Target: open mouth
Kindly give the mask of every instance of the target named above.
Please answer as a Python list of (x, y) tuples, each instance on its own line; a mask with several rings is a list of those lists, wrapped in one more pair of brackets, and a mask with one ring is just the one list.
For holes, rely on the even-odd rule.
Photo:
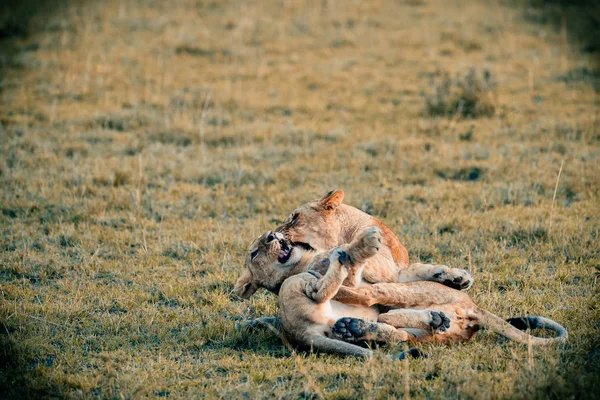
[(283, 264), (287, 262), (290, 258), (292, 254), (293, 250), (292, 244), (283, 234), (276, 232), (271, 232), (269, 231), (267, 235), (267, 243), (274, 242), (276, 241), (279, 245), (278, 262)]
[(289, 245), (286, 241), (283, 240), (279, 242), (281, 247), (280, 249), (278, 258), (278, 262), (282, 263), (282, 264), (287, 262), (291, 256), (293, 251), (293, 247)]
[(278, 263), (285, 264), (291, 257), (295, 247), (305, 251), (316, 251), (313, 247), (306, 243), (302, 242), (293, 242), (285, 235), (280, 232), (271, 232), (269, 231), (267, 235), (267, 243), (274, 241), (276, 241), (279, 245)]
[(279, 253), (278, 260), (281, 263), (286, 263), (290, 258), (295, 247), (300, 248), (306, 251), (316, 251), (309, 244), (301, 242), (291, 242), (284, 239), (279, 241), (281, 248)]

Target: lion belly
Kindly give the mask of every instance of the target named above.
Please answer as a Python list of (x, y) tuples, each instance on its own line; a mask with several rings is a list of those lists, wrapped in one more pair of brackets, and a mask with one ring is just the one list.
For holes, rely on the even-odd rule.
[(364, 319), (371, 321), (376, 321), (379, 315), (379, 311), (372, 307), (359, 307), (347, 305), (339, 302), (331, 300), (318, 306), (316, 312), (323, 318), (334, 322), (341, 318), (348, 317)]

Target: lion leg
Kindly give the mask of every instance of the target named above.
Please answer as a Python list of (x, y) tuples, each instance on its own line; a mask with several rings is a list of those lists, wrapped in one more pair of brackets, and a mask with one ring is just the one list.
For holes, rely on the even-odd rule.
[(381, 231), (375, 227), (366, 229), (355, 241), (350, 244), (333, 250), (329, 257), (329, 268), (323, 277), (318, 280), (312, 291), (309, 295), (315, 302), (320, 303), (330, 300), (338, 291), (344, 281), (352, 274), (351, 280), (361, 280), (359, 270), (363, 267), (364, 261), (378, 252), (381, 245)]
[(346, 355), (360, 357), (368, 359), (374, 354), (371, 350), (360, 347), (354, 344), (316, 334), (312, 334), (306, 342), (310, 346), (312, 350), (326, 353)]
[(362, 283), (362, 274), (367, 260), (377, 254), (382, 244), (382, 237), (381, 230), (376, 227), (371, 227), (366, 229), (354, 240), (349, 244), (343, 247), (348, 255), (349, 268), (350, 267), (348, 276), (344, 282), (344, 286), (357, 287)]
[(392, 326), (396, 328), (412, 328), (427, 331), (434, 334), (446, 332), (450, 327), (451, 323), (450, 319), (441, 311), (420, 310), (412, 309), (395, 309), (379, 315), (378, 322), (384, 323)]
[(384, 323), (372, 322), (356, 318), (345, 317), (338, 320), (331, 328), (331, 332), (332, 336), (340, 340), (355, 342), (371, 341), (384, 342), (392, 342), (390, 341), (401, 342), (407, 341), (411, 338), (407, 332), (397, 330), (395, 327)]
[[(311, 336), (308, 340), (312, 350), (333, 354), (352, 356), (368, 359), (372, 357), (374, 353), (373, 351), (350, 343), (315, 334)], [(417, 358), (426, 357), (426, 355), (419, 349), (412, 348), (406, 351), (403, 351), (397, 354), (388, 356), (393, 359), (400, 360), (407, 358)]]
[(430, 281), (437, 282), (458, 290), (466, 290), (472, 286), (474, 280), (472, 276), (465, 270), (455, 268), (451, 268), (445, 265), (439, 265), (416, 263), (408, 266), (408, 268), (400, 273), (398, 282)]
[(411, 338), (415, 342), (421, 343), (432, 342), (434, 337), (431, 330), (420, 329), (416, 328), (398, 328), (399, 332), (400, 331), (406, 332)]
[[(393, 310), (379, 316), (378, 321), (387, 323), (407, 332), (418, 342), (456, 343), (470, 340), (480, 328), (477, 319), (472, 318), (468, 310), (456, 305), (449, 304), (436, 306), (435, 310)], [(428, 326), (424, 325), (428, 322)]]
[[(415, 335), (407, 331), (397, 329), (392, 326), (383, 323), (371, 322), (360, 319), (346, 317), (338, 320), (331, 328), (331, 335), (338, 339), (333, 341), (358, 342), (373, 341), (385, 343), (394, 342), (405, 342), (410, 340), (414, 340)], [(416, 358), (427, 357), (422, 351), (416, 348), (411, 348), (397, 354), (388, 356), (394, 359), (402, 360), (406, 358)], [(373, 353), (369, 350), (367, 350), (369, 356)]]
[(377, 227), (370, 227), (361, 232), (359, 236), (343, 249), (347, 252), (352, 264), (362, 264), (368, 259), (374, 256), (382, 245), (382, 235), (381, 230)]
[(376, 305), (387, 307), (394, 309), (423, 309), (428, 308), (434, 311), (442, 311), (446, 312), (446, 307), (460, 304), (464, 307), (469, 306), (474, 306), (472, 299), (464, 292), (441, 286), (437, 283), (429, 282), (402, 283), (398, 282), (396, 283), (379, 283), (364, 287), (354, 288), (342, 286), (339, 290), (334, 299), (342, 303), (350, 305), (369, 307)]
[(330, 255), (329, 259), (330, 265), (324, 276), (314, 282), (314, 280), (310, 282), (306, 289), (306, 295), (318, 304), (331, 300), (335, 295), (348, 275), (348, 270), (344, 264), (348, 256), (342, 249), (335, 249)]
[(413, 303), (421, 303), (423, 299), (424, 295), (430, 295), (425, 291), (416, 286), (400, 283), (379, 283), (363, 287), (351, 287), (341, 286), (335, 296), (335, 300), (349, 305), (369, 307), (376, 305), (388, 306), (392, 308), (409, 308), (413, 307)]

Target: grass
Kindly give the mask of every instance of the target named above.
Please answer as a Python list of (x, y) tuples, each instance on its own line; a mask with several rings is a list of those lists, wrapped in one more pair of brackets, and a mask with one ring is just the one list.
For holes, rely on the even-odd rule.
[(441, 116), (470, 118), (489, 117), (493, 116), (495, 111), (495, 106), (493, 100), (493, 79), (487, 70), (479, 75), (475, 69), (471, 69), (464, 76), (451, 79), (447, 74), (440, 78), (439, 82), (433, 84), (432, 93), (426, 96), (426, 115), (434, 117)]
[[(407, 395), (418, 398), (598, 398), (600, 305), (598, 299), (600, 214), (598, 72), (595, 55), (566, 40), (570, 31), (530, 21), (531, 10), (495, 1), (254, 2), (160, 1), (124, 2), (53, 1), (40, 8), (3, 8), (1, 17), (0, 146), (0, 388), (3, 397), (136, 398), (140, 397), (309, 398), (386, 398)], [(295, 207), (334, 188), (344, 188), (347, 201), (381, 218), (404, 242), (413, 261), (430, 261), (466, 268), (477, 278), (470, 292), (480, 305), (502, 316), (543, 315), (563, 323), (571, 332), (568, 344), (545, 350), (528, 348), (483, 333), (471, 343), (452, 346), (423, 345), (430, 358), (402, 363), (380, 357), (368, 362), (323, 355), (292, 354), (272, 332), (238, 333), (234, 324), (251, 317), (277, 314), (275, 297), (262, 293), (248, 303), (229, 298), (248, 244), (257, 235), (277, 225)], [(487, 70), (494, 81), (492, 93), (472, 92), (493, 106), (493, 112), (470, 115), (458, 110), (428, 115), (432, 79), (444, 75), (460, 81), (472, 71), (479, 80)], [(382, 349), (381, 354), (399, 351), (400, 345)]]

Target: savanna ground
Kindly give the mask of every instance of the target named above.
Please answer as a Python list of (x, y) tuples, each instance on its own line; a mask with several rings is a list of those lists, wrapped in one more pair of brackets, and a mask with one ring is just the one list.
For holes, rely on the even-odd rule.
[[(545, 8), (519, 2), (422, 0), (394, 1), (60, 1), (40, 3), (16, 2), (2, 9), (2, 65), (0, 111), (0, 394), (4, 397), (61, 397), (84, 398), (183, 397), (382, 398), (408, 395), (418, 398), (590, 398), (599, 396), (600, 352), (598, 285), (600, 258), (600, 146), (598, 50), (590, 40), (598, 31), (570, 34), (580, 25), (567, 18), (546, 17)], [(277, 314), (276, 297), (263, 292), (247, 303), (229, 297), (251, 239), (282, 221), (293, 208), (334, 188), (344, 188), (347, 202), (381, 218), (403, 239), (413, 261), (431, 261), (468, 269), (477, 279), (470, 293), (484, 307), (504, 317), (530, 314), (547, 316), (564, 324), (570, 331), (569, 343), (547, 349), (532, 349), (483, 333), (468, 345), (420, 345), (430, 358), (405, 362), (387, 360), (382, 354), (400, 351), (403, 345), (384, 347), (372, 361), (290, 352), (272, 332), (239, 333), (234, 325), (251, 317)]]

